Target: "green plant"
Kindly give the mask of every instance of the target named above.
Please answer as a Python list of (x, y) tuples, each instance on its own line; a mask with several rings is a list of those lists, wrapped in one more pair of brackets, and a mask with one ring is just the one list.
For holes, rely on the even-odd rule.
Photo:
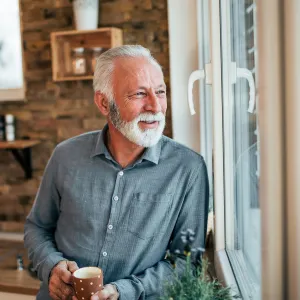
[[(207, 274), (208, 263), (208, 259), (201, 259), (203, 249), (200, 248), (196, 249), (191, 248), (191, 245), (194, 239), (194, 233), (190, 230), (183, 232), (182, 240), (185, 244), (183, 254), (186, 261), (184, 273), (180, 275), (174, 270), (174, 277), (172, 281), (164, 283), (164, 294), (159, 300), (231, 300), (232, 298), (241, 299), (237, 294), (232, 296), (230, 287), (224, 287), (216, 280), (210, 280)], [(175, 269), (177, 257), (182, 255), (178, 250), (176, 253), (168, 253), (167, 258)]]

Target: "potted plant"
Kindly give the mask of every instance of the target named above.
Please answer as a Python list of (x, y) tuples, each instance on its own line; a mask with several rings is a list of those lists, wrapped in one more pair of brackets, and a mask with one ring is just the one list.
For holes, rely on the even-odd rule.
[(240, 295), (232, 295), (231, 287), (223, 287), (222, 284), (215, 279), (211, 280), (207, 275), (208, 261), (205, 259), (201, 259), (203, 251), (203, 249), (199, 248), (195, 249), (191, 248), (192, 243), (194, 239), (194, 232), (188, 229), (188, 230), (182, 233), (182, 240), (184, 244), (184, 252), (176, 251), (176, 253), (168, 253), (167, 258), (175, 269), (177, 256), (185, 257), (186, 264), (184, 273), (179, 276), (175, 270), (173, 280), (164, 284), (164, 295), (159, 300), (231, 300), (232, 298), (241, 299)]
[(69, 0), (72, 2), (73, 6), (74, 16), (75, 22), (75, 26), (77, 30), (90, 30), (97, 29), (98, 25), (99, 7), (99, 0)]

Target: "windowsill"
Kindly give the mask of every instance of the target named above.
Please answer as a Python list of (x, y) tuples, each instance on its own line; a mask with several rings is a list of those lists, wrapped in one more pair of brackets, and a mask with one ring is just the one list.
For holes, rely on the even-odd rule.
[(210, 212), (208, 218), (208, 228), (207, 233), (208, 231), (206, 242), (206, 249), (204, 257), (208, 258), (210, 264), (208, 268), (208, 272), (211, 279), (216, 279), (225, 286), (231, 287), (232, 295), (236, 294), (240, 294), (240, 292), (234, 275), (226, 252), (224, 249), (217, 251), (213, 250), (215, 249), (214, 240), (215, 242), (214, 229), (214, 216), (213, 212)]
[(217, 251), (214, 254), (214, 258), (215, 268), (218, 280), (224, 285), (230, 287), (231, 287), (233, 293), (236, 294), (240, 294), (238, 286), (236, 282), (235, 277), (232, 271), (232, 269), (226, 252), (224, 249)]

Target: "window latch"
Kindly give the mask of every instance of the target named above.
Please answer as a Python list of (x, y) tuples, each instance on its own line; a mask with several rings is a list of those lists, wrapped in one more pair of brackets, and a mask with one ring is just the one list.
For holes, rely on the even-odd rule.
[(202, 69), (200, 70), (193, 71), (189, 77), (188, 82), (188, 99), (189, 107), (191, 115), (192, 115), (196, 114), (195, 107), (194, 109), (193, 92), (193, 86), (195, 81), (205, 79), (205, 83), (208, 84), (212, 84), (211, 69), (211, 63), (207, 64), (205, 64), (205, 70)]
[(249, 101), (248, 112), (250, 113), (254, 113), (255, 106), (256, 102), (255, 99), (256, 93), (255, 86), (255, 82), (252, 74), (251, 71), (245, 68), (237, 68), (236, 66), (236, 62), (231, 62), (231, 63), (232, 84), (235, 84), (237, 82), (237, 78), (243, 78), (247, 80), (249, 85)]

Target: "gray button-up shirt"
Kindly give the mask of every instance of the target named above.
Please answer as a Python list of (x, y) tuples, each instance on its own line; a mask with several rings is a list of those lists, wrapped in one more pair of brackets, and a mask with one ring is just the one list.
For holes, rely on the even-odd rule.
[[(120, 300), (158, 299), (165, 281), (173, 274), (174, 270), (168, 261), (164, 259), (167, 248), (172, 252), (183, 249), (181, 230), (191, 229), (196, 232), (194, 246), (204, 248), (207, 224), (208, 202), (208, 184), (206, 168), (202, 156), (164, 136), (160, 140), (155, 146), (146, 149), (141, 157), (131, 165), (123, 169), (113, 158), (105, 145), (107, 125), (103, 131), (90, 132), (70, 139), (59, 144), (54, 151), (48, 163), (34, 204), (25, 224), (25, 245), (29, 251), (29, 256), (38, 272), (38, 276), (43, 282), (37, 298), (43, 300), (50, 299), (48, 291), (48, 281), (51, 270), (61, 259), (75, 260), (79, 267), (90, 266), (97, 266), (102, 268), (104, 275), (104, 283), (115, 283), (120, 294)], [(184, 259), (176, 265), (180, 273), (184, 267)]]

